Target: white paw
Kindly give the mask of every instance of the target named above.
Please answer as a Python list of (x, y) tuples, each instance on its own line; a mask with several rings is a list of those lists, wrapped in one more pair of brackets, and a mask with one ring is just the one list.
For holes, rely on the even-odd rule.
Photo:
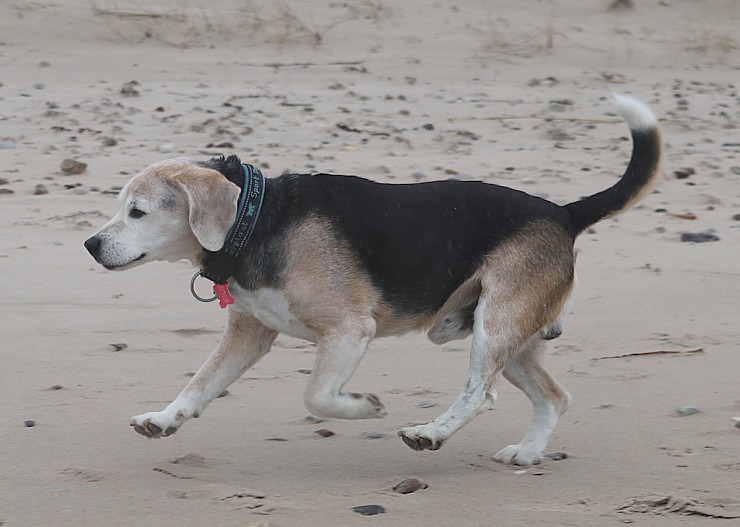
[(543, 458), (543, 451), (531, 442), (525, 445), (520, 444), (507, 446), (494, 455), (493, 460), (506, 464), (512, 464), (522, 466), (527, 466), (539, 464)]
[(325, 418), (348, 419), (358, 419), (381, 418), (387, 415), (387, 409), (375, 394), (351, 393), (342, 393), (335, 395), (320, 393), (321, 394), (306, 396), (304, 401), (307, 409), (314, 415)]
[(367, 418), (382, 418), (386, 416), (388, 412), (384, 405), (380, 400), (375, 394), (363, 394), (364, 399), (366, 400), (369, 405), (366, 415)]
[(438, 450), (442, 445), (446, 437), (442, 437), (439, 433), (437, 427), (430, 423), (428, 424), (403, 428), (397, 433), (405, 443), (414, 450)]
[(132, 417), (130, 424), (134, 428), (137, 433), (149, 438), (158, 438), (170, 436), (176, 432), (189, 417), (184, 411), (173, 412), (166, 410), (159, 412), (152, 412)]

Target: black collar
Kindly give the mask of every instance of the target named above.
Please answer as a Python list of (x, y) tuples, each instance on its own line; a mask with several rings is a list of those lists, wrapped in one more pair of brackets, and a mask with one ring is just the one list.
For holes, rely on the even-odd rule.
[[(227, 233), (223, 247), (217, 252), (206, 251), (202, 268), (193, 278), (191, 282), (191, 291), (196, 299), (203, 301), (212, 301), (218, 297), (221, 301), (221, 308), (234, 302), (228, 292), (227, 280), (233, 275), (238, 259), (243, 253), (253, 233), (259, 218), (265, 194), (266, 180), (259, 168), (248, 164), (242, 164), (244, 172), (244, 180), (239, 197), (235, 222)], [(198, 296), (193, 289), (194, 281), (198, 276), (202, 276), (214, 282), (214, 291), (217, 295), (210, 299), (204, 299)]]

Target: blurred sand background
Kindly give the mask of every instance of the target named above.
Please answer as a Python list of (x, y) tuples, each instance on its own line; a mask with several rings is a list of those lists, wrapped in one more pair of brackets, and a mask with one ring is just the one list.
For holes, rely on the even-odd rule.
[[(542, 0), (458, 1), (249, 1), (1, 0), (0, 5), (0, 426), (0, 525), (11, 526), (428, 526), (738, 525), (740, 513), (740, 434), (732, 418), (740, 416), (740, 94), (740, 4), (735, 0), (635, 0), (632, 8), (609, 10), (611, 1)], [(565, 334), (550, 345), (549, 366), (574, 398), (547, 450), (566, 452), (569, 458), (522, 470), (492, 462), (494, 452), (520, 439), (530, 420), (530, 402), (502, 380), (497, 406), (461, 431), (438, 452), (412, 452), (394, 435), (407, 422), (433, 420), (459, 393), (467, 366), (467, 341), (436, 347), (420, 336), (376, 341), (350, 384), (353, 390), (377, 392), (390, 410), (385, 420), (308, 423), (301, 396), (315, 347), (280, 336), (273, 352), (174, 437), (149, 442), (129, 429), (129, 416), (163, 408), (180, 390), (219, 340), (226, 313), (193, 300), (187, 287), (193, 270), (186, 264), (151, 264), (121, 274), (104, 271), (87, 255), (81, 244), (116, 208), (115, 193), (133, 174), (154, 161), (181, 155), (199, 158), (234, 153), (273, 176), (285, 170), (356, 174), (391, 183), (468, 177), (511, 186), (564, 203), (606, 188), (623, 172), (630, 152), (628, 132), (605, 99), (610, 91), (632, 93), (648, 101), (662, 121), (666, 143), (665, 182), (636, 209), (597, 225), (577, 241), (579, 285)], [(429, 487), (404, 496), (389, 489), (406, 477), (420, 478)], [(357, 514), (353, 506), (380, 504), (387, 512), (371, 517)], [(87, 164), (81, 174), (62, 173), (65, 158)], [(701, 233), (717, 240), (704, 243), (681, 242), (682, 233)], [(688, 404), (700, 411), (683, 417), (674, 410)], [(681, 353), (640, 355), (651, 350)]]

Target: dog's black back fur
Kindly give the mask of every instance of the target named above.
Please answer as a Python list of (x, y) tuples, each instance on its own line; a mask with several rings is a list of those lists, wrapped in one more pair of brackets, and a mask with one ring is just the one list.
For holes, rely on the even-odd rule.
[[(419, 314), (437, 311), (455, 290), (481, 265), (483, 258), (494, 250), (496, 246), (533, 221), (546, 220), (567, 223), (568, 215), (558, 206), (548, 201), (509, 188), (472, 181), (442, 181), (414, 184), (381, 184), (357, 177), (319, 174), (294, 177), (291, 183), (299, 198), (291, 204), (298, 216), (313, 214), (327, 218), (341, 236), (354, 250), (374, 282), (385, 295), (384, 300), (400, 313)], [(419, 267), (418, 262), (424, 262), (424, 267)]]

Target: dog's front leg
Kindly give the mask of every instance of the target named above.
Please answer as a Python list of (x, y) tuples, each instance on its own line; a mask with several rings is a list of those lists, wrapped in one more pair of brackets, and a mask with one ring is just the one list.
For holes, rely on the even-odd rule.
[(308, 410), (319, 417), (347, 419), (383, 418), (387, 413), (384, 406), (376, 395), (350, 392), (344, 392), (342, 389), (349, 380), (360, 362), (375, 332), (375, 322), (371, 319), (348, 322), (344, 328), (336, 328), (329, 334), (324, 335), (318, 339), (318, 351), (311, 377), (304, 395), (304, 401)]
[(176, 399), (160, 412), (151, 412), (133, 417), (130, 423), (138, 433), (150, 438), (166, 437), (175, 433), (190, 417), (198, 417), (209, 403), (269, 351), (277, 333), (261, 324), (258, 320), (248, 315), (230, 310), (228, 328), (221, 342)]

